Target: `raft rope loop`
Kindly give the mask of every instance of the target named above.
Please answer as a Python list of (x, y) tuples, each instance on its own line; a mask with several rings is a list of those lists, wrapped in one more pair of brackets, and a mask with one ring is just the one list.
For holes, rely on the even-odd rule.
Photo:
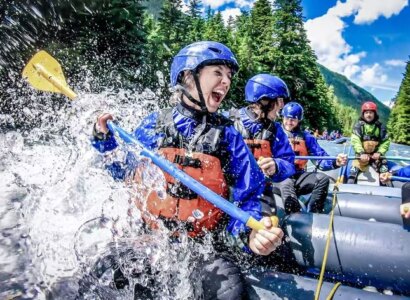
[[(338, 181), (335, 185), (333, 190), (332, 209), (331, 211), (329, 224), (326, 243), (323, 258), (323, 260), (319, 277), (318, 283), (315, 294), (315, 300), (318, 300), (320, 295), (321, 288), (323, 283), (324, 275), (326, 266), (328, 255), (332, 234), (334, 215), (334, 209), (336, 205), (337, 199), (337, 193), (339, 190), (338, 185), (339, 187), (340, 181)], [(335, 292), (340, 284), (341, 283), (335, 285), (335, 286), (332, 290), (327, 298), (328, 300), (332, 299)]]
[(339, 286), (341, 286), (341, 283), (339, 282), (337, 282), (332, 289), (329, 294), (327, 298), (325, 299), (328, 300), (332, 300)]
[[(332, 209), (330, 214), (330, 218), (328, 230), (326, 243), (323, 258), (321, 269), (317, 286), (314, 299), (317, 300), (319, 299), (325, 271), (328, 255), (332, 234), (334, 215), (334, 209), (336, 205), (337, 199), (337, 193), (339, 190), (339, 185), (343, 183), (344, 175), (343, 177), (344, 170), (343, 166), (340, 171), (339, 177), (335, 185), (334, 184), (332, 203)], [(341, 285), (339, 281), (333, 288), (326, 299), (331, 300), (333, 297), (337, 289)], [(343, 149), (343, 153), (345, 153), (346, 147), (346, 142)], [(349, 155), (351, 150), (351, 145), (349, 148)]]

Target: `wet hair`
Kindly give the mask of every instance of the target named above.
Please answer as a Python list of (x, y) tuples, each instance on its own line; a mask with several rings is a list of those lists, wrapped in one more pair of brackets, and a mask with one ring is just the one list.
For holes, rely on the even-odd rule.
[(255, 120), (261, 120), (265, 118), (266, 117), (262, 109), (262, 104), (259, 102), (255, 103), (253, 103), (248, 106), (252, 111), (255, 115)]
[[(179, 85), (186, 88), (190, 88), (195, 87), (195, 83), (192, 72), (188, 70), (183, 72), (183, 76), (181, 78), (180, 83)], [(170, 104), (176, 104), (180, 102), (182, 98), (182, 92), (180, 89), (176, 88), (170, 98)]]

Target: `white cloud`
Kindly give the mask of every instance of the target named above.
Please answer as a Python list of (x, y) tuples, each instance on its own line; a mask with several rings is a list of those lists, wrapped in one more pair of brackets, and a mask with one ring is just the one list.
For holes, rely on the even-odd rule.
[(239, 8), (229, 8), (231, 9), (227, 9), (221, 12), (222, 16), (224, 20), (225, 24), (227, 24), (227, 22), (230, 16), (232, 16), (235, 20), (235, 17), (241, 15), (241, 12)]
[(406, 66), (406, 62), (405, 61), (396, 59), (391, 59), (393, 60), (386, 60), (385, 63), (387, 65), (395, 67), (402, 67)]
[(346, 2), (342, 2), (338, 1), (335, 6), (329, 9), (327, 13), (328, 15), (332, 15), (336, 17), (346, 17), (352, 15), (354, 11), (357, 11), (360, 6), (360, 4), (361, 0), (347, 0)]
[(240, 8), (249, 8), (253, 7), (254, 2), (256, 1), (254, 0), (236, 0), (235, 3), (236, 6)]
[[(360, 64), (361, 59), (368, 54), (364, 51), (355, 53), (351, 46), (347, 43), (343, 36), (343, 32), (347, 26), (343, 18), (354, 16), (354, 24), (359, 24), (370, 23), (376, 20), (381, 16), (388, 18), (395, 14), (399, 14), (402, 9), (408, 5), (408, 0), (391, 0), (387, 1), (361, 0), (347, 0), (343, 2), (338, 1), (335, 6), (329, 9), (325, 15), (309, 20), (305, 24), (305, 28), (312, 47), (314, 49), (320, 63), (332, 70), (341, 73), (350, 79), (364, 86), (370, 87), (374, 86), (390, 88), (386, 84), (388, 79), (384, 72), (384, 70), (378, 63), (371, 66), (364, 66)], [(379, 44), (382, 42), (379, 38), (375, 37), (375, 42)]]
[(186, 11), (187, 13), (189, 9), (188, 5), (188, 2), (187, 1), (183, 1), (182, 4), (182, 11), (186, 13)]
[[(361, 67), (355, 64), (347, 64), (344, 69), (343, 72), (344, 75), (349, 78), (353, 78), (355, 75), (360, 73), (361, 69)], [(356, 57), (358, 56), (353, 56)]]
[[(225, 3), (234, 2), (235, 4), (235, 8), (228, 8), (222, 11), (221, 12), (223, 18), (226, 25), (230, 16), (231, 16), (235, 17), (241, 15), (241, 9), (248, 9), (252, 8), (255, 1), (256, 0), (229, 0), (227, 1), (225, 0)], [(213, 2), (213, 0), (206, 0), (202, 3), (209, 2)]]
[(386, 83), (387, 79), (387, 75), (384, 74), (384, 71), (378, 63), (376, 63), (371, 66), (363, 66), (361, 71), (362, 71), (360, 75), (358, 77), (362, 84), (366, 86), (379, 85)]
[(251, 8), (253, 5), (255, 1), (256, 0), (202, 0), (202, 3), (203, 7), (211, 7), (211, 9), (216, 9), (222, 6), (230, 3), (234, 3), (236, 8), (242, 9), (247, 8)]
[(234, 0), (203, 0), (202, 3), (203, 6), (206, 7), (210, 6), (213, 9), (215, 9), (229, 3), (234, 2)]
[(376, 20), (381, 16), (383, 16), (386, 18), (390, 18), (391, 16), (399, 14), (402, 9), (408, 5), (408, 0), (382, 0), (378, 1), (370, 0), (362, 0), (359, 8), (355, 17), (354, 22), (356, 24), (361, 24), (370, 23)]
[(377, 1), (371, 0), (347, 0), (346, 2), (342, 2), (338, 1), (336, 5), (328, 10), (327, 14), (333, 15), (341, 18), (354, 15), (354, 24), (365, 24), (371, 23), (376, 20), (381, 16), (388, 18), (392, 16), (400, 13), (402, 9), (408, 5), (408, 0), (393, 0), (385, 1), (381, 0)]
[(379, 38), (375, 36), (376, 37), (373, 37), (374, 40), (376, 44), (381, 45), (382, 44), (382, 40)]
[(331, 14), (327, 14), (312, 20), (308, 20), (305, 24), (305, 28), (312, 47), (315, 51), (316, 55), (318, 56), (319, 62), (332, 70), (343, 74), (349, 77), (355, 74), (358, 70), (352, 66), (358, 63), (362, 57), (366, 57), (366, 52), (351, 53), (352, 50), (350, 45), (345, 41), (342, 35), (344, 29), (346, 25), (340, 18)]

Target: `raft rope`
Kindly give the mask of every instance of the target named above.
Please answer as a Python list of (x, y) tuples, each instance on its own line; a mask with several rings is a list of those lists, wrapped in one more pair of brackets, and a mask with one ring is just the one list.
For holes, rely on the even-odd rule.
[[(333, 226), (334, 212), (334, 208), (336, 204), (337, 198), (337, 193), (339, 190), (338, 186), (341, 182), (339, 180), (335, 185), (333, 191), (332, 208), (331, 212), (329, 225), (328, 230), (326, 243), (323, 258), (323, 260), (319, 277), (318, 283), (315, 294), (315, 300), (318, 300), (319, 298), (324, 276), (328, 255), (332, 233)], [(335, 289), (334, 287), (335, 290), (332, 289), (331, 293), (329, 295), (327, 299), (332, 299), (333, 295), (332, 296), (332, 290), (333, 292), (334, 293), (335, 292), (337, 288)]]
[(332, 300), (339, 286), (341, 286), (341, 283), (339, 282), (337, 282), (332, 289), (329, 294), (327, 298), (325, 299), (328, 300)]
[[(336, 205), (337, 199), (337, 193), (339, 190), (339, 185), (343, 183), (344, 175), (343, 177), (344, 169), (344, 165), (340, 171), (339, 177), (333, 189), (332, 209), (331, 211), (329, 224), (326, 243), (323, 258), (321, 269), (319, 277), (318, 283), (315, 294), (315, 300), (318, 300), (320, 296), (320, 292), (322, 287), (323, 281), (328, 255), (332, 234), (334, 215), (334, 209)], [(326, 300), (331, 300), (333, 297), (337, 289), (341, 285), (338, 282), (333, 288), (329, 294)], [(345, 153), (346, 147), (346, 142), (343, 149), (343, 153)], [(351, 150), (351, 145), (349, 148), (349, 155)]]

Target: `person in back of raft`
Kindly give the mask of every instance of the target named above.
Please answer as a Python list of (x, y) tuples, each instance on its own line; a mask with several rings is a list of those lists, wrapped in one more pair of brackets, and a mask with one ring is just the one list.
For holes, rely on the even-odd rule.
[[(329, 178), (325, 173), (311, 172), (306, 172), (306, 167), (308, 160), (297, 159), (295, 162), (296, 174), (293, 176), (279, 183), (280, 189), (287, 213), (299, 212), (302, 208), (298, 200), (298, 196), (312, 193), (307, 206), (307, 211), (317, 213), (323, 212), (325, 202), (328, 194), (328, 190), (330, 182)], [(282, 110), (283, 122), (282, 126), (288, 137), (291, 146), (295, 154), (299, 156), (321, 156), (324, 158), (329, 155), (318, 143), (315, 137), (301, 128), (301, 122), (303, 119), (303, 108), (298, 102), (289, 102)], [(319, 169), (323, 171), (331, 170), (346, 165), (347, 161), (347, 155), (343, 154), (339, 154), (336, 160), (321, 160), (313, 161), (313, 164)]]
[(355, 154), (359, 159), (353, 161), (348, 178), (347, 183), (355, 184), (360, 171), (361, 172), (365, 171), (370, 165), (375, 168), (378, 173), (384, 173), (388, 171), (387, 161), (383, 157), (389, 149), (390, 143), (385, 126), (379, 121), (379, 117), (377, 113), (377, 105), (373, 102), (369, 101), (364, 103), (361, 108), (361, 116), (358, 122), (354, 125), (351, 137), (351, 144), (355, 152)]
[[(242, 299), (245, 295), (242, 275), (239, 269), (226, 254), (231, 246), (236, 246), (245, 252), (266, 256), (273, 252), (280, 243), (283, 236), (282, 230), (273, 226), (269, 216), (270, 211), (264, 211), (259, 197), (264, 190), (264, 177), (250, 151), (230, 120), (217, 113), (218, 109), (230, 88), (232, 76), (237, 72), (239, 67), (233, 53), (225, 45), (215, 42), (198, 42), (186, 46), (174, 57), (171, 67), (171, 84), (176, 90), (174, 97), (179, 100), (175, 107), (148, 115), (134, 132), (134, 136), (148, 149), (156, 149), (167, 159), (177, 165), (188, 174), (218, 194), (232, 201), (255, 218), (262, 221), (266, 229), (257, 231), (248, 229), (243, 223), (228, 216), (169, 175), (165, 173), (167, 197), (161, 201), (154, 191), (147, 198), (145, 220), (149, 223), (161, 220), (172, 231), (185, 230), (191, 238), (199, 239), (205, 234), (209, 233), (215, 237), (215, 241), (226, 235), (228, 242), (224, 245), (226, 250), (219, 251), (218, 254), (204, 262), (200, 268), (200, 277), (194, 279), (202, 281), (204, 299)], [(113, 135), (107, 130), (106, 122), (113, 117), (107, 113), (99, 117), (94, 129), (93, 146), (101, 152), (113, 150), (117, 145)], [(142, 208), (143, 202), (136, 205)], [(136, 174), (134, 180), (140, 180)]]
[[(404, 218), (409, 219), (410, 219), (410, 182), (407, 182), (401, 187), (402, 191), (402, 199), (403, 203), (400, 207), (400, 213)], [(409, 166), (403, 167), (392, 172), (385, 172), (380, 174), (380, 181), (384, 184), (386, 184), (390, 182), (392, 176), (396, 176), (404, 178), (410, 178), (410, 164)]]

